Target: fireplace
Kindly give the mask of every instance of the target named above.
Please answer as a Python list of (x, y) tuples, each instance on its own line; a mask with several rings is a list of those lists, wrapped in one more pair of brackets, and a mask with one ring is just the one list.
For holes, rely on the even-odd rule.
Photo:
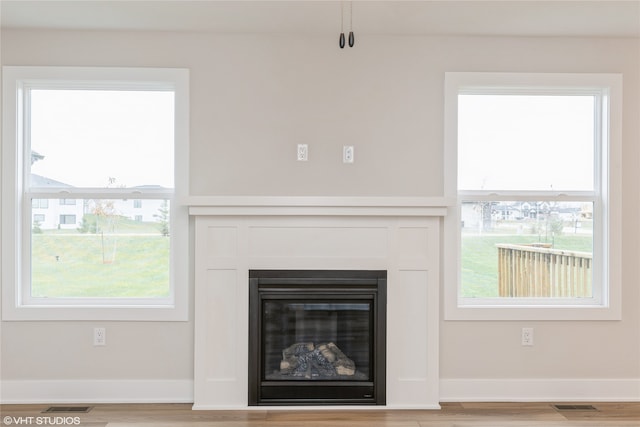
[(384, 405), (386, 401), (386, 271), (356, 270), (249, 270), (249, 315), (248, 402), (249, 406), (268, 405)]
[[(308, 396), (307, 403), (285, 396), (269, 402), (260, 393), (268, 388), (312, 381), (300, 378), (276, 381), (262, 377), (266, 372), (262, 359), (256, 356), (254, 341), (250, 350), (249, 323), (255, 310), (255, 302), (249, 307), (250, 279), (258, 279), (256, 271), (313, 271), (317, 272), (386, 271), (386, 312), (382, 312), (386, 331), (386, 354), (374, 356), (373, 381), (362, 381), (368, 388), (372, 382), (377, 397), (365, 397), (369, 392), (353, 393), (356, 399), (372, 399), (358, 407), (405, 409), (439, 409), (439, 331), (441, 220), (447, 210), (434, 202), (410, 199), (350, 198), (215, 198), (203, 200), (209, 205), (189, 208), (195, 222), (194, 274), (194, 409), (203, 410), (260, 410), (274, 406), (295, 405), (296, 409), (318, 408), (318, 404), (333, 403), (330, 407), (359, 404), (346, 399), (327, 402), (330, 386), (341, 386), (344, 382), (333, 379), (314, 382), (305, 388), (297, 387), (297, 393), (311, 393), (317, 389), (321, 396)], [(284, 350), (297, 342), (272, 344), (275, 355), (269, 371), (279, 370)], [(322, 340), (334, 344), (360, 369), (366, 365), (336, 338), (330, 337)], [(309, 288), (306, 276), (301, 284), (280, 283), (289, 290), (296, 287)], [(376, 307), (384, 307), (384, 289), (375, 295)], [(346, 382), (352, 390), (361, 385), (354, 379)], [(352, 287), (343, 281), (340, 288)], [(248, 384), (253, 384), (250, 400)], [(385, 348), (380, 339), (376, 345)], [(248, 366), (252, 366), (251, 380)]]

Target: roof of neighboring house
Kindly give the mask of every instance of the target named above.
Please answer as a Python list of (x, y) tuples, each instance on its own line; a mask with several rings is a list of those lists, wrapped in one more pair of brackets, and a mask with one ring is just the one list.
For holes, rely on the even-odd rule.
[(514, 204), (506, 205), (501, 205), (500, 204), (493, 206), (494, 211), (495, 210), (505, 210), (503, 211), (512, 210), (519, 210), (522, 208), (518, 205)]
[(31, 163), (32, 165), (37, 161), (44, 159), (45, 156), (42, 155), (35, 151), (31, 151)]
[(34, 187), (72, 187), (71, 185), (54, 180), (50, 178), (45, 177), (31, 173), (31, 185)]
[(140, 185), (132, 187), (129, 187), (134, 189), (136, 188), (141, 189), (160, 189), (164, 190), (167, 189), (167, 188), (160, 185), (153, 184), (147, 185)]
[[(62, 187), (73, 187), (72, 185), (68, 184), (46, 177), (31, 173), (31, 186), (36, 187), (55, 187), (53, 188)], [(153, 189), (166, 190), (166, 187), (158, 185), (142, 185), (129, 188), (136, 189)]]

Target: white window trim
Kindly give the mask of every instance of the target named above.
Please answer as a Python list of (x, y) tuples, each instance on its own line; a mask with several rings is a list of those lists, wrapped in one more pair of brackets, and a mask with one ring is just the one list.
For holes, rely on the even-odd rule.
[[(445, 196), (457, 200), (455, 210), (444, 219), (444, 320), (621, 320), (621, 251), (622, 219), (621, 196), (622, 181), (621, 170), (622, 113), (622, 76), (618, 74), (560, 73), (522, 73), (446, 72), (445, 77), (445, 144), (444, 153), (445, 175)], [(520, 88), (533, 86), (544, 88), (574, 88), (578, 92), (587, 88), (608, 88), (608, 142), (603, 142), (601, 159), (597, 157), (596, 162), (603, 180), (599, 188), (603, 192), (598, 199), (602, 201), (602, 229), (594, 239), (594, 257), (601, 256), (600, 271), (594, 271), (594, 281), (602, 280), (602, 297), (587, 302), (574, 300), (566, 301), (547, 299), (478, 299), (473, 302), (459, 297), (460, 285), (460, 195), (457, 189), (457, 102), (459, 90), (473, 87), (496, 88), (508, 87)], [(577, 192), (569, 194), (557, 194), (564, 200), (569, 198), (581, 201), (586, 195)], [(538, 194), (532, 192), (525, 197), (549, 199), (549, 193)], [(511, 196), (508, 191), (495, 196), (502, 200)], [(473, 197), (472, 192), (463, 195)]]
[[(26, 320), (95, 320), (158, 321), (188, 321), (188, 295), (189, 285), (188, 256), (189, 228), (188, 207), (179, 202), (185, 200), (188, 192), (189, 130), (189, 72), (185, 69), (125, 68), (4, 66), (3, 74), (2, 191), (1, 255), (2, 263), (2, 321)], [(174, 189), (171, 201), (172, 240), (170, 259), (171, 266), (170, 297), (166, 299), (93, 299), (87, 298), (46, 300), (29, 300), (23, 297), (24, 278), (29, 276), (28, 263), (23, 262), (24, 257), (30, 257), (28, 245), (23, 241), (30, 232), (30, 218), (25, 219), (21, 205), (25, 202), (22, 176), (25, 151), (22, 137), (24, 129), (20, 127), (24, 108), (21, 93), (24, 84), (43, 82), (54, 85), (56, 80), (67, 82), (86, 82), (86, 89), (98, 82), (101, 88), (112, 83), (115, 88), (122, 89), (126, 83), (130, 88), (171, 86), (175, 92), (175, 166)], [(56, 191), (51, 195), (44, 192), (31, 194), (43, 198), (57, 198), (65, 196)], [(121, 193), (110, 192), (110, 197), (118, 197)], [(72, 197), (83, 197), (80, 192)], [(143, 198), (139, 193), (135, 198)]]

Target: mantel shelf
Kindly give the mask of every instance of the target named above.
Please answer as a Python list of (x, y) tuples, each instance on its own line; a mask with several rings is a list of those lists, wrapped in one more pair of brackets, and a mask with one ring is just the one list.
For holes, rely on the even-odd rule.
[(329, 215), (352, 216), (443, 216), (447, 215), (448, 209), (456, 205), (452, 198), (438, 197), (309, 197), (287, 196), (283, 197), (269, 196), (190, 196), (182, 202), (189, 207), (189, 214), (193, 216), (264, 215)]

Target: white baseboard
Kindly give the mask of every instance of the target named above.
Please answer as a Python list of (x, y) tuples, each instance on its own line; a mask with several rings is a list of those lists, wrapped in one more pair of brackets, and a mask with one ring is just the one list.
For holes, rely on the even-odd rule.
[[(594, 402), (619, 401), (640, 401), (640, 378), (636, 379), (440, 379), (440, 401), (445, 402)], [(11, 404), (45, 403), (49, 404), (70, 403), (193, 403), (193, 380), (32, 380), (28, 381), (4, 380), (0, 386), (0, 404)]]
[(193, 380), (31, 380), (27, 381), (3, 380), (0, 385), (0, 404), (11, 404), (46, 403), (54, 404), (66, 403), (193, 403)]
[(440, 379), (440, 401), (445, 402), (583, 402), (640, 401), (640, 378), (636, 379)]

